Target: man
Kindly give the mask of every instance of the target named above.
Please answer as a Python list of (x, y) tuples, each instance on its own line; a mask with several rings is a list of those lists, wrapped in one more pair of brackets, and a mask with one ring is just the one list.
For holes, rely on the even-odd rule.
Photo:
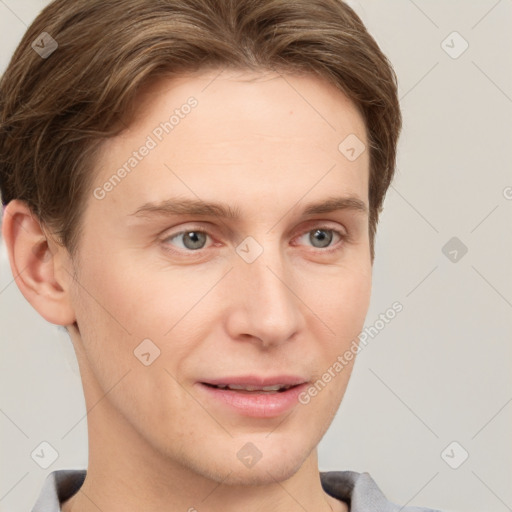
[(335, 364), (360, 333), (369, 306), (376, 223), (393, 171), (401, 120), (392, 68), (355, 13), (339, 0), (291, 2), (283, 0), (111, 0), (55, 1), (29, 27), (1, 81), (0, 181), (4, 210), (3, 230), (13, 274), (23, 295), (47, 321), (67, 328), (77, 356), (88, 414), (89, 462), (87, 470), (57, 470), (49, 475), (33, 510), (37, 512), (234, 511), (354, 511), (429, 510), (391, 504), (367, 473), (318, 471), (317, 446), (333, 420), (347, 386), (354, 360)]

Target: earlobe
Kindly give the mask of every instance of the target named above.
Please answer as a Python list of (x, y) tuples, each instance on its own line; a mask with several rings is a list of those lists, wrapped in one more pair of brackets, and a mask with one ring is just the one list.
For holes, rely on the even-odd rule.
[(71, 269), (66, 269), (65, 248), (54, 244), (50, 244), (43, 230), (39, 221), (25, 202), (17, 199), (12, 201), (5, 207), (2, 226), (2, 233), (7, 249), (12, 273), (18, 287), (29, 303), (49, 322), (58, 325), (72, 325), (76, 320), (70, 297), (70, 286), (73, 278)]

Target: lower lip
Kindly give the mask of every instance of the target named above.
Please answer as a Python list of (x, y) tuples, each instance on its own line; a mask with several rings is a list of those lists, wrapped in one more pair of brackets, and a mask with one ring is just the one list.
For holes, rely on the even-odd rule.
[(264, 418), (271, 418), (279, 416), (291, 409), (298, 403), (298, 397), (306, 388), (308, 384), (306, 383), (301, 384), (282, 392), (271, 393), (267, 392), (246, 392), (215, 388), (202, 383), (198, 383), (200, 388), (211, 397), (235, 410), (240, 414), (251, 417)]

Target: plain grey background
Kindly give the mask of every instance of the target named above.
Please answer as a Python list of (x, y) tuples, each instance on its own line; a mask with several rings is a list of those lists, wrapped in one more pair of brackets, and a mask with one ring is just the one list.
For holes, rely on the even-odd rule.
[[(443, 0), (363, 0), (350, 2), (393, 64), (399, 79), (404, 126), (400, 142), (397, 175), (388, 193), (377, 236), (372, 301), (365, 325), (379, 330), (359, 354), (351, 381), (336, 418), (319, 447), (320, 470), (368, 471), (388, 498), (396, 503), (428, 506), (448, 512), (512, 511), (512, 380), (511, 376), (512, 290), (512, 186), (511, 159), (512, 72), (510, 67), (512, 0), (447, 1)], [(59, 468), (87, 468), (87, 438), (85, 405), (72, 345), (66, 333), (42, 319), (21, 295), (11, 273), (4, 244), (0, 238), (0, 512), (31, 510), (47, 474)], [(0, 0), (0, 73), (5, 68), (24, 31), (47, 2), (42, 0)], [(43, 441), (51, 444), (59, 454), (53, 465), (43, 470), (30, 455)], [(397, 300), (404, 309), (382, 329), (376, 320)]]

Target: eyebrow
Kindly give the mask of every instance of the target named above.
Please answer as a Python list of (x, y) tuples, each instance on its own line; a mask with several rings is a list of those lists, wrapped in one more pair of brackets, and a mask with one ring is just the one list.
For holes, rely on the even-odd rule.
[[(241, 216), (240, 208), (217, 202), (206, 202), (201, 200), (187, 199), (168, 199), (157, 203), (151, 202), (144, 204), (129, 216), (144, 217), (164, 216), (177, 215), (195, 215), (234, 220), (239, 220)], [(303, 210), (303, 215), (308, 215), (323, 214), (343, 210), (348, 210), (361, 213), (368, 215), (368, 210), (366, 203), (356, 196), (338, 196), (329, 198), (320, 201), (308, 203)]]

